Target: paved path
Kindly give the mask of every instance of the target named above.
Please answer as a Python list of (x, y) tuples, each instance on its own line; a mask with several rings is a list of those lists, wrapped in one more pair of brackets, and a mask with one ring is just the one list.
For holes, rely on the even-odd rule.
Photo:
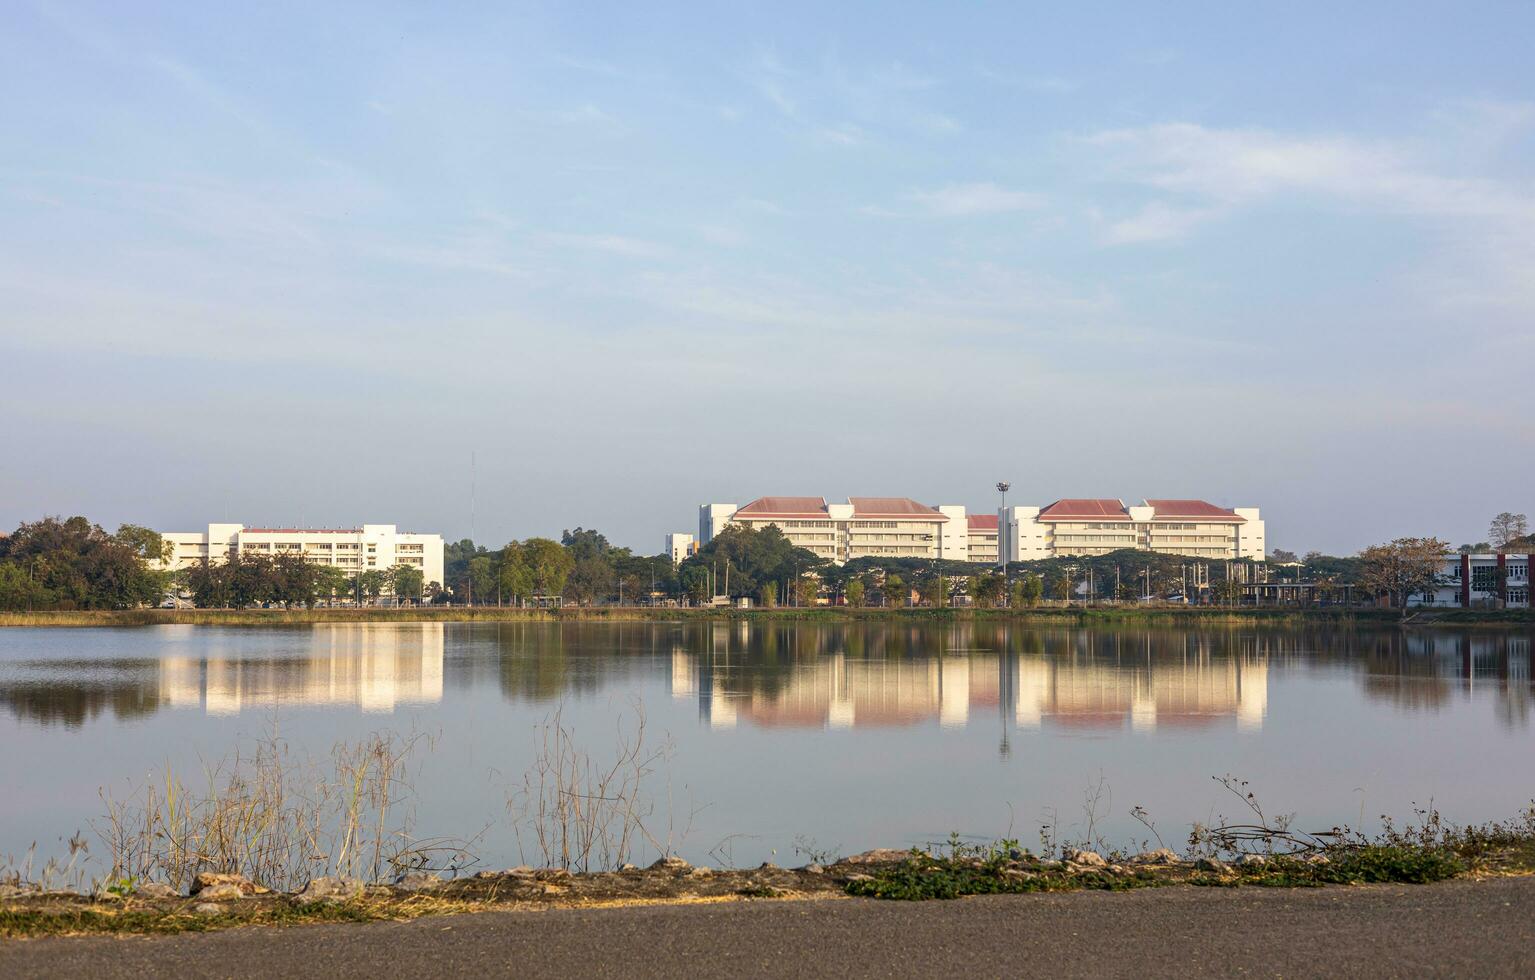
[(0, 942), (0, 977), (75, 976), (95, 978), (308, 976), (378, 978), (455, 975), (537, 977), (764, 976), (1045, 976), (1053, 978), (1174, 976), (1535, 977), (1535, 878), (1431, 885), (1311, 889), (1219, 889), (1184, 887), (1131, 892), (989, 897), (949, 902), (905, 903), (864, 900), (782, 901), (592, 910), (489, 913), (391, 923), (232, 930), (211, 934), (148, 938), (99, 937)]

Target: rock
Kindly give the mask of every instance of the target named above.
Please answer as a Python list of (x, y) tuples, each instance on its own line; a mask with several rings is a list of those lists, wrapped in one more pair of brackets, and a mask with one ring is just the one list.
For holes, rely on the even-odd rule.
[(179, 892), (171, 886), (160, 882), (144, 882), (137, 885), (133, 894), (135, 898), (150, 899), (172, 899), (179, 898)]
[(504, 872), (486, 870), (475, 873), (474, 878), (478, 880), (491, 880), (504, 876)]
[(0, 883), (0, 899), (6, 899), (32, 895), (41, 891), (40, 886), (30, 883)]
[(222, 905), (214, 902), (202, 902), (195, 905), (194, 910), (197, 914), (210, 916), (223, 914), (226, 908)]
[(714, 872), (711, 868), (704, 866), (699, 866), (692, 869), (686, 873), (685, 877), (692, 879), (705, 879), (714, 877)]
[(570, 871), (564, 868), (555, 868), (539, 869), (534, 876), (537, 880), (544, 881), (562, 881), (570, 879), (572, 875)]
[(686, 871), (692, 867), (688, 862), (677, 856), (666, 856), (656, 861), (650, 866), (650, 870), (672, 871), (677, 872)]
[(197, 898), (211, 902), (218, 901), (237, 900), (246, 896), (238, 886), (232, 883), (221, 883), (205, 887), (197, 893)]
[(1307, 863), (1315, 865), (1327, 865), (1331, 863), (1330, 858), (1324, 854), (1314, 853), (1305, 857), (1303, 860)]
[(535, 874), (535, 870), (529, 866), (523, 865), (508, 869), (502, 873), (506, 876), (519, 877), (533, 877)]
[(1064, 857), (1067, 862), (1087, 868), (1102, 868), (1107, 866), (1108, 862), (1103, 856), (1092, 851), (1074, 849), (1070, 849), (1065, 852)]
[(911, 855), (911, 851), (887, 848), (879, 848), (842, 858), (836, 863), (857, 865), (870, 864), (899, 863), (908, 859)]
[(1239, 866), (1246, 867), (1263, 867), (1268, 864), (1268, 860), (1265, 856), (1254, 853), (1249, 853), (1241, 856), (1236, 862)]
[(871, 881), (875, 879), (871, 875), (860, 873), (854, 873), (846, 876), (846, 881), (851, 882)]
[(817, 863), (810, 863), (800, 869), (803, 873), (819, 875), (824, 874), (825, 870), (823, 866)]
[(227, 873), (203, 872), (196, 874), (188, 893), (193, 896), (201, 896), (205, 890), (220, 886), (233, 886), (243, 895), (249, 895), (266, 893), (270, 890), (255, 884), (243, 875)]
[(1232, 873), (1232, 869), (1224, 862), (1216, 858), (1206, 857), (1200, 859), (1194, 864), (1198, 870), (1223, 875)]
[(641, 870), (638, 866), (632, 863), (626, 863), (621, 864), (617, 870), (621, 872), (633, 872)]
[(300, 902), (309, 902), (326, 901), (339, 902), (361, 895), (366, 889), (365, 883), (358, 879), (341, 877), (324, 876), (309, 880), (305, 888), (294, 896)]
[(779, 870), (778, 866), (770, 861), (765, 861), (759, 866), (758, 870), (770, 871), (773, 870)]
[(1038, 877), (1036, 874), (1018, 869), (1010, 868), (1001, 870), (1001, 876), (1005, 878), (1016, 880), (1029, 880)]
[(438, 875), (417, 871), (413, 871), (402, 876), (394, 885), (396, 889), (413, 893), (434, 889), (445, 883)]
[(1130, 859), (1132, 864), (1147, 864), (1151, 865), (1174, 864), (1182, 863), (1182, 859), (1170, 849), (1164, 847), (1141, 853)]

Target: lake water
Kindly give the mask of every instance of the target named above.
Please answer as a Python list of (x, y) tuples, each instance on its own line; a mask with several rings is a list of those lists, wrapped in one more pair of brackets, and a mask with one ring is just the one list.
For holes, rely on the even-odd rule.
[(1429, 802), (1460, 823), (1512, 817), (1535, 796), (1535, 732), (1529, 631), (1046, 629), (1001, 625), (688, 624), (384, 624), (258, 628), (0, 629), (0, 853), (49, 852), (101, 812), (101, 788), (119, 793), (170, 768), (186, 775), (275, 728), (297, 751), (324, 755), (333, 743), (381, 731), (428, 733), (416, 782), (416, 826), (423, 834), (482, 835), (477, 849), (491, 868), (521, 861), (505, 804), (533, 760), (536, 728), (556, 710), (596, 758), (611, 755), (620, 719), (645, 712), (648, 740), (671, 739), (671, 760), (649, 781), (661, 833), (669, 799), (682, 855), (702, 864), (795, 863), (806, 849), (847, 852), (969, 835), (1037, 841), (1042, 823), (1068, 838), (1085, 832), (1085, 794), (1098, 790), (1096, 829), (1112, 844), (1149, 837), (1128, 811), (1143, 806), (1168, 844), (1181, 848), (1191, 822), (1241, 814), (1242, 805), (1211, 778), (1231, 774), (1247, 780), (1271, 812), (1294, 812), (1303, 829), (1365, 825)]

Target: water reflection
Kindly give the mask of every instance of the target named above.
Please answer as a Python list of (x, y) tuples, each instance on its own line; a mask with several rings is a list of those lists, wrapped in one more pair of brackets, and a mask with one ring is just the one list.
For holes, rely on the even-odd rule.
[(1326, 674), (1355, 681), (1365, 698), (1408, 712), (1435, 712), (1457, 699), (1489, 700), (1504, 727), (1527, 728), (1535, 695), (1530, 675), (1531, 635), (1526, 632), (1421, 632), (1320, 629), (1138, 630), (1037, 629), (1005, 625), (734, 624), (424, 624), (328, 625), (281, 630), (175, 628), (133, 631), (0, 631), (0, 705), (24, 723), (78, 727), (106, 712), (121, 720), (144, 717), (165, 708), (197, 709), (214, 716), (285, 705), (334, 706), (375, 713), (441, 702), (445, 693), (495, 691), (511, 701), (543, 703), (607, 692), (635, 694), (658, 683), (678, 700), (696, 702), (699, 718), (709, 728), (815, 729), (998, 725), (1006, 752), (1010, 730), (1162, 732), (1195, 729), (1261, 730), (1268, 716), (1270, 687), (1276, 672)]
[[(367, 712), (391, 713), (398, 705), (436, 703), (442, 699), (445, 635), (442, 623), (328, 625), (297, 631), (199, 630), (192, 627), (173, 627), (174, 633), (161, 634), (166, 655), (150, 658), (82, 658), (77, 656), (0, 662), (0, 703), (21, 719), (76, 728), (108, 709), (120, 721), (145, 716), (164, 708), (195, 708), (212, 715), (236, 715), (247, 709), (289, 705), (349, 705)], [(184, 640), (191, 640), (199, 654), (183, 656)]]

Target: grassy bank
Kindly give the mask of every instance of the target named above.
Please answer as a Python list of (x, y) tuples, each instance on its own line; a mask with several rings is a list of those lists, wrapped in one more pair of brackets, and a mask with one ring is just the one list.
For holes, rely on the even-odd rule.
[[(1012, 622), (1024, 625), (1087, 626), (1105, 625), (1204, 626), (1231, 625), (1394, 625), (1404, 623), (1400, 611), (1383, 609), (1314, 609), (1190, 607), (1075, 607), (1045, 606), (1029, 609), (889, 609), (805, 608), (773, 609), (689, 609), (633, 607), (601, 607), (546, 610), (487, 607), (463, 608), (430, 607), (402, 608), (257, 610), (142, 609), (109, 611), (0, 612), (0, 626), (55, 626), (59, 627), (183, 625), (252, 626), (329, 623), (446, 622), (684, 622), (688, 621), (815, 622), (902, 624), (968, 622)], [(1408, 627), (1535, 625), (1535, 612), (1528, 610), (1447, 610), (1416, 613), (1405, 622)]]

